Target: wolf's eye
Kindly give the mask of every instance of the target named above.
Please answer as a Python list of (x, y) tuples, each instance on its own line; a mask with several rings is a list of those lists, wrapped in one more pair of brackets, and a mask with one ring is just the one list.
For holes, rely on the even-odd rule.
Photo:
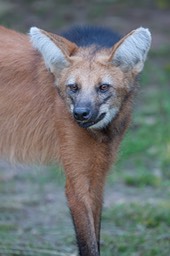
[(103, 92), (107, 92), (110, 86), (109, 84), (104, 83), (99, 86), (99, 91), (105, 93)]
[(77, 92), (79, 88), (77, 84), (76, 83), (74, 84), (68, 84), (69, 89), (73, 92), (76, 93)]

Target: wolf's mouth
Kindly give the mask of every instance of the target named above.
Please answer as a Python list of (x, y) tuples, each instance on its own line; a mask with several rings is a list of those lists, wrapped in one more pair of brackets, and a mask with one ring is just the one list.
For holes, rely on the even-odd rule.
[(81, 121), (77, 121), (79, 125), (80, 126), (84, 128), (89, 128), (89, 127), (94, 125), (100, 121), (105, 117), (106, 113), (102, 113), (96, 120), (91, 120)]

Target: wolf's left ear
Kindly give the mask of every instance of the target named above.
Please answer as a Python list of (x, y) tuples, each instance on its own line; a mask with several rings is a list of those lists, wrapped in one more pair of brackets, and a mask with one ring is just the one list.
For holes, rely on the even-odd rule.
[(124, 37), (114, 46), (112, 56), (110, 61), (115, 65), (120, 67), (123, 71), (130, 71), (130, 70), (136, 74), (142, 71), (151, 43), (151, 35), (148, 29), (143, 28), (141, 27), (131, 32)]
[(54, 73), (56, 69), (61, 69), (68, 66), (70, 63), (70, 57), (76, 49), (77, 48), (76, 44), (75, 44), (60, 36), (47, 32), (36, 27), (31, 27), (29, 35), (30, 33), (31, 40), (33, 47), (39, 51), (42, 55), (46, 65), (47, 69)]

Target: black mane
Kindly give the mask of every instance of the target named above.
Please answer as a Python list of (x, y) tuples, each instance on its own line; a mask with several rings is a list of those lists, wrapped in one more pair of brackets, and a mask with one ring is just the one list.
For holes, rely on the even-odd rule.
[(92, 26), (75, 26), (64, 32), (61, 35), (72, 42), (76, 43), (79, 47), (88, 47), (92, 45), (96, 45), (97, 48), (111, 48), (115, 43), (119, 41), (121, 37), (120, 36), (119, 34), (107, 28), (98, 27)]

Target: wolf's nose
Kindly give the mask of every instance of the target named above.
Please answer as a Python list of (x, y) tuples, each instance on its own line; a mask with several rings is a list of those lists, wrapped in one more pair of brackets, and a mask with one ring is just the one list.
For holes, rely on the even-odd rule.
[(74, 113), (74, 118), (78, 121), (84, 121), (88, 120), (91, 116), (90, 108), (86, 107), (75, 107), (74, 110), (73, 115)]

